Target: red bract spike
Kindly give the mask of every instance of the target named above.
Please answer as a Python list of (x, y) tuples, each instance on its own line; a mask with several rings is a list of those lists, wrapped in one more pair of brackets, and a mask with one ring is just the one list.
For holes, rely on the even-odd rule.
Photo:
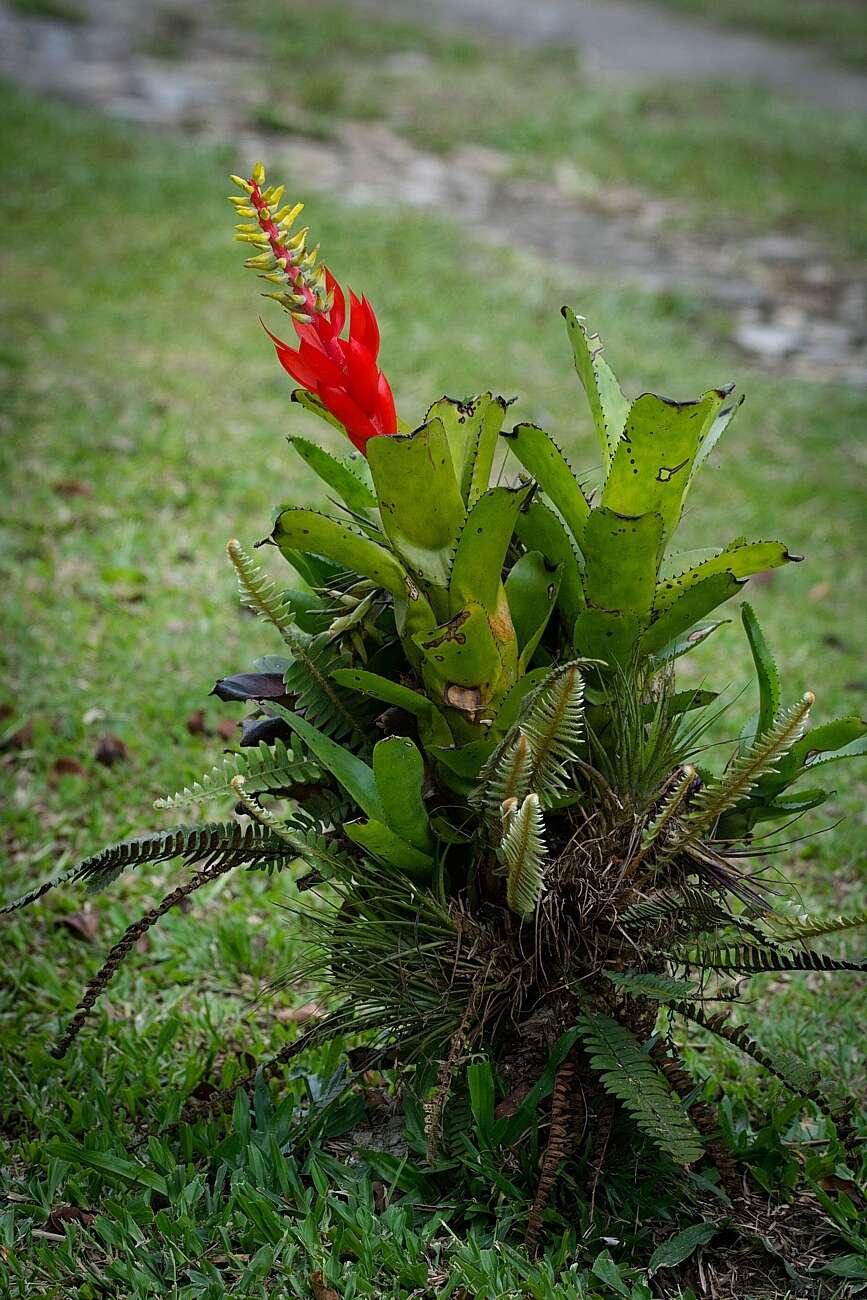
[(345, 390), (325, 387), (319, 390), (318, 394), (326, 407), (344, 426), (350, 439), (359, 451), (364, 453), (367, 441), (378, 433), (376, 428)]
[(373, 356), (374, 360), (377, 358), (380, 345), (380, 334), (377, 319), (369, 300), (363, 295), (361, 304), (366, 326), (366, 344)]
[(349, 292), (351, 308), (349, 334), (349, 338), (367, 349), (376, 358), (379, 342), (379, 332), (375, 317), (370, 306), (361, 300), (350, 290)]
[(346, 380), (341, 367), (319, 350), (305, 340), (300, 345), (299, 353), (303, 364), (314, 374), (317, 384), (335, 387), (345, 387)]
[(333, 302), (329, 316), (331, 325), (333, 329), (333, 336), (339, 335), (343, 328), (345, 321), (345, 299), (341, 287), (331, 272), (326, 268), (326, 287), (329, 293), (333, 295)]
[(367, 414), (372, 415), (377, 412), (379, 371), (371, 354), (356, 340), (350, 339), (348, 346), (347, 361), (349, 382), (348, 387), (353, 398)]
[(378, 400), (377, 407), (382, 433), (386, 435), (391, 435), (397, 432), (397, 419), (395, 405), (391, 388), (388, 380), (384, 373), (380, 371), (378, 381)]
[(296, 382), (309, 391), (315, 392), (317, 388), (316, 376), (303, 362), (299, 353), (294, 350), (280, 347), (276, 349), (279, 362), (284, 369)]

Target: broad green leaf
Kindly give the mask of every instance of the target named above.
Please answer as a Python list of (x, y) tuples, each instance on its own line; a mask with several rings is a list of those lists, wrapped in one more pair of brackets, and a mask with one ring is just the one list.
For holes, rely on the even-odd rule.
[(373, 818), (367, 821), (348, 822), (343, 825), (344, 832), (355, 842), (362, 846), (370, 855), (387, 864), (414, 876), (427, 876), (435, 863), (431, 855), (419, 850), (404, 840), (381, 821)]
[(763, 735), (771, 726), (780, 708), (780, 681), (778, 668), (769, 648), (756, 616), (751, 606), (745, 602), (741, 608), (741, 615), (755, 667), (759, 690), (759, 711), (756, 726), (752, 738)]
[[(394, 596), (409, 631), (421, 631), (434, 625), (435, 620), (428, 601), (391, 552), (337, 520), (311, 509), (291, 507), (280, 511), (272, 535), (273, 540), (292, 564), (295, 551), (308, 552), (314, 556), (322, 555), (340, 566), (352, 569), (382, 586)], [(384, 438), (371, 441), (387, 442)]]
[(495, 747), (495, 742), (493, 738), (480, 741), (473, 741), (461, 746), (433, 747), (429, 752), (452, 772), (461, 777), (473, 781), (477, 780), (482, 766)]
[(534, 551), (522, 556), (511, 569), (505, 583), (506, 595), (519, 649), (519, 672), (528, 663), (545, 630), (557, 598), (562, 570), (559, 566), (552, 570), (540, 552)]
[(469, 509), (488, 488), (497, 440), (508, 401), (489, 392), (462, 402), (444, 397), (429, 409), (425, 420), (440, 419), (444, 425), (463, 499)]
[(654, 512), (662, 516), (664, 537), (670, 537), (679, 522), (693, 460), (706, 432), (722, 405), (725, 395), (722, 390), (711, 390), (696, 401), (680, 403), (651, 394), (643, 394), (631, 404), (622, 439), (615, 451), (603, 489), (601, 504), (622, 514), (637, 515)]
[(424, 777), (424, 761), (415, 743), (409, 737), (393, 736), (376, 743), (373, 752), (373, 768), (381, 803), (385, 810), (387, 826), (401, 838), (420, 851), (428, 853), (434, 849), (427, 812), (421, 793)]
[(414, 639), (426, 662), (433, 670), (435, 680), (467, 687), (479, 687), (486, 703), (502, 672), (502, 662), (495, 643), (486, 611), (478, 603), (470, 604), (451, 619), (428, 632), (417, 635)]
[(809, 760), (803, 769), (804, 773), (810, 773), (819, 768), (823, 768), (834, 763), (846, 761), (853, 758), (867, 755), (867, 735), (862, 737), (835, 751), (827, 752)]
[(451, 737), (446, 720), (429, 698), (421, 693), (392, 680), (366, 670), (353, 668), (341, 668), (333, 671), (331, 677), (337, 683), (409, 713), (424, 722), (434, 744), (450, 745)]
[(707, 1244), (720, 1229), (718, 1225), (708, 1222), (703, 1222), (687, 1227), (666, 1240), (653, 1252), (648, 1265), (648, 1273), (651, 1275), (660, 1269), (675, 1267), (690, 1257), (699, 1246)]
[(349, 465), (340, 460), (325, 449), (305, 438), (296, 435), (288, 438), (288, 443), (304, 462), (313, 469), (319, 478), (338, 495), (349, 508), (356, 511), (363, 511), (377, 508), (377, 497)]
[(526, 697), (538, 685), (549, 677), (551, 670), (547, 667), (539, 667), (524, 673), (504, 697), (494, 718), (492, 730), (502, 735), (517, 721)]
[(629, 404), (609, 366), (602, 356), (603, 346), (597, 334), (587, 330), (582, 317), (578, 317), (565, 306), (562, 310), (574, 356), (576, 369), (587, 397), (603, 453), (603, 464), (607, 467), (614, 454), (625, 425)]
[(574, 634), (574, 648), (576, 653), (584, 658), (603, 660), (610, 670), (616, 666), (627, 667), (632, 659), (641, 628), (638, 617), (632, 612), (588, 608), (581, 611), (576, 620)]
[(770, 820), (776, 820), (793, 816), (822, 806), (830, 796), (831, 792), (818, 788), (812, 788), (804, 791), (788, 794), (782, 794), (770, 802), (753, 807), (748, 805), (745, 810), (753, 824)]
[(642, 622), (649, 619), (655, 591), (657, 569), (662, 539), (663, 525), (661, 517), (654, 513), (631, 517), (622, 516), (605, 506), (591, 510), (585, 528), (582, 547), (585, 558), (584, 588), (588, 602), (599, 609), (632, 611)]
[(495, 1098), (494, 1079), (491, 1064), (486, 1059), (471, 1063), (467, 1068), (466, 1074), (471, 1108), (478, 1136), (484, 1145), (490, 1145), (495, 1116)]
[(657, 619), (652, 623), (641, 639), (640, 648), (642, 654), (658, 654), (676, 637), (687, 631), (719, 605), (737, 593), (743, 585), (743, 581), (736, 579), (731, 573), (725, 572), (711, 575), (687, 590)]
[(364, 812), (371, 818), (386, 821), (386, 814), (379, 795), (373, 770), (368, 764), (321, 732), (296, 714), (271, 700), (262, 703), (263, 710), (270, 716), (282, 718), (325, 768), (329, 771)]
[(562, 452), (547, 433), (536, 425), (520, 424), (510, 432), (502, 434), (516, 458), (539, 484), (546, 495), (562, 516), (574, 539), (580, 546), (583, 530), (590, 508), (575, 474)]
[(557, 603), (567, 627), (571, 629), (580, 610), (585, 604), (579, 561), (572, 543), (561, 520), (547, 504), (538, 498), (534, 498), (519, 514), (515, 526), (516, 534), (527, 549), (540, 551), (550, 564), (561, 567), (561, 580)]
[(528, 486), (515, 489), (503, 487), (492, 488), (480, 498), (468, 515), (457, 545), (452, 566), (449, 588), (452, 612), (456, 613), (472, 603), (480, 604), (492, 615), (496, 612), (501, 591), (501, 576), (506, 553), (513, 534), (518, 512), (532, 489)]
[(719, 628), (731, 620), (725, 619), (720, 619), (698, 623), (686, 633), (674, 637), (671, 641), (655, 654), (656, 663), (661, 666), (672, 662), (690, 651), (707, 638)]
[(414, 576), (443, 587), (448, 585), (451, 554), (456, 546), (465, 515), (448, 441), (442, 421), (435, 418), (408, 436), (372, 438), (367, 445), (367, 456), (376, 489), (384, 531)]
[(750, 542), (740, 539), (731, 543), (716, 555), (681, 573), (662, 580), (657, 587), (654, 605), (655, 613), (660, 614), (672, 605), (682, 593), (713, 574), (727, 571), (740, 579), (745, 579), (755, 574), (778, 567), (790, 562), (798, 562), (802, 557), (792, 556), (781, 542), (769, 541)]
[(848, 715), (834, 720), (811, 729), (796, 743), (781, 764), (781, 771), (788, 771), (790, 767), (798, 768), (810, 764), (821, 755), (843, 751), (867, 734), (867, 721), (856, 715)]
[[(731, 421), (737, 413), (744, 400), (743, 394), (729, 406), (723, 407), (714, 418), (696, 454), (690, 476), (690, 483), (698, 470), (714, 449)], [(726, 391), (726, 396), (732, 391), (730, 385)]]

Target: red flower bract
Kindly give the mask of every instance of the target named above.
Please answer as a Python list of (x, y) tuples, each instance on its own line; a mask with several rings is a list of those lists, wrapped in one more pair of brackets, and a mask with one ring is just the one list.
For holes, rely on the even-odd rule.
[(397, 433), (397, 418), (390, 385), (377, 364), (380, 336), (375, 314), (368, 300), (349, 291), (350, 311), (348, 338), (340, 337), (346, 320), (346, 302), (342, 289), (328, 269), (317, 267), (317, 272), (324, 270), (325, 294), (310, 287), (310, 276), (305, 274), (297, 252), (285, 244), (256, 180), (251, 178), (249, 198), (273, 258), (294, 293), (290, 310), (300, 345), (295, 349), (268, 330), (281, 365), (297, 383), (317, 397), (326, 409), (343, 426), (355, 447), (364, 454), (368, 438)]

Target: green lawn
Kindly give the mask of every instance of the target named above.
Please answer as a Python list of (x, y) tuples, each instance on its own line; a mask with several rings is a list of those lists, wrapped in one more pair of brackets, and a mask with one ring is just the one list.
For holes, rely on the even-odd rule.
[[(263, 629), (239, 613), (222, 547), (232, 534), (252, 543), (268, 531), (274, 504), (314, 489), (283, 446), (284, 433), (307, 426), (255, 320), (261, 304), (231, 238), (225, 173), (239, 164), (227, 151), (179, 145), (7, 92), (2, 95), (3, 311), (3, 525), (0, 554), (6, 596), (0, 693), (5, 801), (3, 893), (8, 895), (111, 840), (167, 822), (150, 803), (218, 762), (225, 740), (188, 730), (190, 714), (202, 707), (208, 727), (232, 711), (207, 698), (213, 679), (277, 648)], [(578, 1270), (555, 1289), (558, 1254), (533, 1269), (505, 1249), (484, 1253), (490, 1220), (458, 1239), (401, 1204), (375, 1216), (370, 1183), (326, 1161), (304, 1174), (280, 1150), (300, 1080), (259, 1098), (255, 1130), (246, 1109), (131, 1152), (136, 1133), (168, 1124), (197, 1083), (230, 1080), (295, 1033), (291, 1009), (310, 1000), (311, 989), (290, 989), (250, 1009), (259, 990), (288, 966), (299, 941), (293, 918), (277, 906), (293, 896), (287, 878), (227, 877), (167, 919), (122, 974), (67, 1060), (59, 1066), (46, 1053), (87, 978), (126, 921), (172, 886), (171, 865), (119, 884), (92, 902), (98, 931), (89, 945), (63, 918), (83, 908), (79, 894), (61, 893), (3, 927), (6, 958), (0, 1010), (5, 1205), (0, 1216), (0, 1296), (104, 1297), (308, 1296), (310, 1270), (322, 1269), (343, 1296), (455, 1296), (437, 1276), (480, 1296), (603, 1297), (630, 1293), (586, 1271), (605, 1247), (594, 1232), (577, 1253)], [(863, 687), (858, 471), (867, 400), (862, 392), (752, 374), (720, 339), (719, 318), (687, 295), (645, 296), (586, 280), (572, 285), (553, 267), (474, 244), (442, 220), (346, 208), (313, 197), (307, 213), (337, 274), (369, 292), (383, 325), (383, 357), (405, 419), (416, 422), (434, 397), (490, 389), (517, 396), (520, 415), (551, 427), (583, 468), (595, 455), (558, 309), (567, 300), (597, 324), (624, 384), (685, 397), (737, 377), (749, 400), (692, 499), (683, 544), (722, 543), (738, 532), (781, 535), (808, 559), (751, 595), (787, 669), (787, 693), (817, 689), (819, 718), (856, 710)], [(857, 976), (766, 982), (762, 1008), (766, 1043), (807, 1047), (812, 1062), (850, 1087), (863, 1089)], [(849, 818), (826, 835), (794, 846), (787, 861), (806, 899), (839, 911), (865, 904), (856, 846), (863, 787), (843, 768), (830, 816)], [(781, 1098), (749, 1068), (696, 1042), (695, 1063), (726, 1075), (735, 1107), (758, 1118)], [(737, 686), (748, 679), (747, 652), (735, 622), (699, 651), (689, 681), (706, 672)], [(128, 757), (109, 769), (93, 758), (104, 732), (122, 739)], [(67, 1202), (97, 1216), (61, 1229), (49, 1212)], [(832, 183), (847, 167), (844, 143), (827, 169)], [(338, 1061), (323, 1051), (311, 1063), (326, 1075)], [(87, 1163), (62, 1142), (87, 1145)]]

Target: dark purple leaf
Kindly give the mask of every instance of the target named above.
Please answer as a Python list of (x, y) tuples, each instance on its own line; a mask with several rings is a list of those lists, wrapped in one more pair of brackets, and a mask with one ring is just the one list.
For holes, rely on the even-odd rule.
[(243, 729), (240, 741), (240, 747), (257, 746), (263, 743), (272, 745), (279, 738), (288, 744), (292, 742), (292, 733), (290, 728), (282, 719), (260, 718), (251, 717), (243, 721), (242, 725)]
[(218, 680), (211, 693), (225, 701), (239, 701), (273, 699), (282, 699), (286, 693), (282, 673), (241, 673)]

